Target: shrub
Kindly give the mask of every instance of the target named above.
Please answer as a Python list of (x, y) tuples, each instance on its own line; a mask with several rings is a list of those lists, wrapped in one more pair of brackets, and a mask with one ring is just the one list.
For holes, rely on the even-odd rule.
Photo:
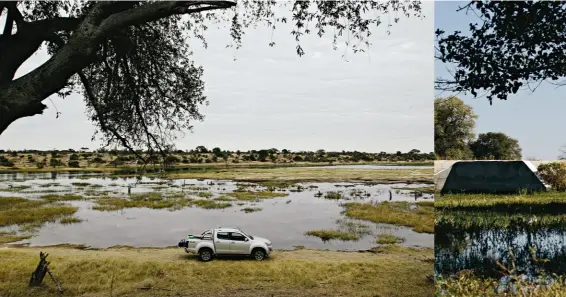
[(80, 168), (79, 161), (75, 160), (73, 161), (71, 161), (68, 163), (69, 167), (78, 168)]
[(566, 191), (566, 163), (560, 162), (554, 162), (550, 163), (542, 164), (538, 166), (538, 172), (541, 178), (555, 190), (558, 191)]
[(4, 156), (0, 156), (0, 166), (11, 167), (15, 166), (14, 165), (14, 163), (10, 161)]
[(79, 156), (76, 154), (72, 154), (69, 159), (69, 160), (74, 161), (75, 161), (79, 160)]
[(50, 161), (50, 166), (53, 167), (61, 166), (63, 165), (61, 161), (57, 159), (51, 158)]

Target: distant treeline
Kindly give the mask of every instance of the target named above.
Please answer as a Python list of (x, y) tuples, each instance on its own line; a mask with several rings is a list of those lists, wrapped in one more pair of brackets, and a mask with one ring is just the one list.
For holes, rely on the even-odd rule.
[[(257, 162), (290, 163), (300, 162), (319, 163), (402, 162), (421, 162), (434, 161), (434, 152), (422, 153), (416, 149), (405, 152), (398, 151), (394, 153), (381, 152), (377, 153), (371, 153), (355, 151), (347, 151), (335, 152), (322, 150), (312, 151), (298, 151), (294, 152), (286, 149), (267, 149), (244, 151), (236, 151), (224, 150), (217, 147), (210, 149), (203, 146), (199, 146), (194, 149), (188, 150), (171, 150), (163, 154), (138, 151), (137, 154), (146, 158), (146, 161), (158, 163), (163, 162), (169, 165), (181, 164), (218, 163), (248, 163)], [(139, 157), (127, 150), (112, 150), (100, 149), (90, 152), (87, 147), (77, 151), (73, 149), (61, 150), (23, 150), (11, 151), (0, 150), (0, 166), (11, 167), (26, 167), (35, 166), (38, 168), (49, 167), (85, 167), (106, 165), (115, 166), (138, 164), (142, 162)]]

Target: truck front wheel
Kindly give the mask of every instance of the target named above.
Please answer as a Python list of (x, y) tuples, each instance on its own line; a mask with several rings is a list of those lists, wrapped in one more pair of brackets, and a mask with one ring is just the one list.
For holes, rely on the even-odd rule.
[(264, 260), (266, 257), (266, 253), (263, 249), (259, 248), (257, 248), (252, 251), (252, 255), (255, 260), (260, 261)]
[(198, 251), (200, 260), (204, 262), (211, 261), (213, 257), (213, 253), (211, 249), (207, 248), (203, 248)]

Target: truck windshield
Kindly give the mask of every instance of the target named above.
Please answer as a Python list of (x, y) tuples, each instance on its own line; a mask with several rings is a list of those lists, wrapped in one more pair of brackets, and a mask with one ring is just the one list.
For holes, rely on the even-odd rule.
[(248, 234), (247, 234), (241, 230), (239, 230), (241, 233), (253, 240), (254, 240), (254, 237)]

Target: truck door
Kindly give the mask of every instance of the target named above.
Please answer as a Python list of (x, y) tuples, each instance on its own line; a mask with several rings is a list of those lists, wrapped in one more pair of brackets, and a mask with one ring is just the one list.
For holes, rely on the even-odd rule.
[(242, 234), (238, 232), (231, 232), (230, 235), (230, 254), (237, 254), (246, 255), (250, 253), (249, 249), (250, 247), (250, 242), (245, 240), (248, 238)]
[(215, 244), (216, 254), (229, 254), (230, 252), (230, 245), (231, 241), (228, 232), (216, 232), (216, 236), (214, 244)]

